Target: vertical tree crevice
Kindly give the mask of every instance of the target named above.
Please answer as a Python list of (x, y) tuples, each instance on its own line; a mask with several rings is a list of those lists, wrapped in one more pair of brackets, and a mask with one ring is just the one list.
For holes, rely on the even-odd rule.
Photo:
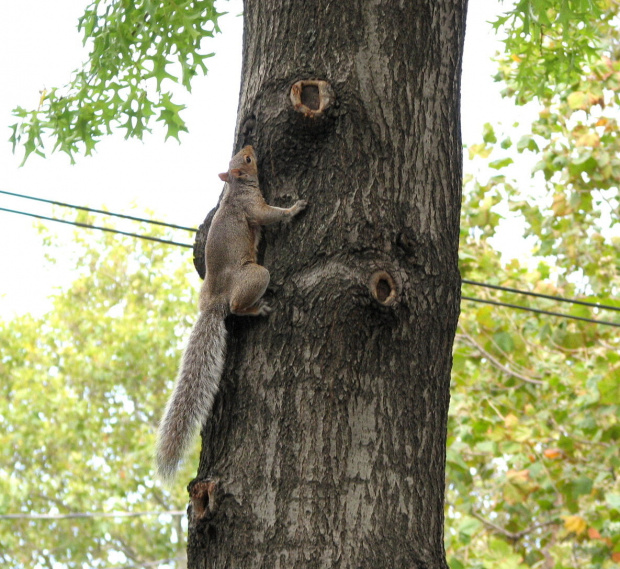
[[(200, 517), (190, 515), (189, 568), (446, 568), (443, 541), (444, 464), (452, 345), (459, 311), (460, 285), (457, 263), (461, 177), (459, 87), (466, 0), (428, 0), (411, 5), (391, 0), (320, 2), (299, 5), (281, 0), (246, 0), (245, 7), (244, 57), (237, 137), (238, 145), (247, 144), (248, 120), (252, 120), (251, 140), (258, 154), (262, 190), (269, 204), (288, 205), (294, 199), (307, 199), (309, 208), (289, 225), (266, 229), (261, 258), (273, 278), (267, 294), (276, 311), (265, 319), (229, 318), (230, 337), (226, 369), (212, 419), (203, 430), (203, 449), (196, 484), (218, 479), (218, 509)], [(319, 81), (330, 85), (332, 102), (317, 116), (320, 100)], [(297, 107), (290, 91), (301, 84), (300, 102), (313, 112)]]

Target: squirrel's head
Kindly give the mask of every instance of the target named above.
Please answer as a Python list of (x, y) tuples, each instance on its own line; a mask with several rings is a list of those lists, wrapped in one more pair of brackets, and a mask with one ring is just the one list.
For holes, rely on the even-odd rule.
[(246, 146), (231, 159), (228, 172), (219, 174), (220, 180), (230, 183), (235, 179), (248, 183), (258, 183), (258, 173), (256, 161), (256, 156), (252, 146)]

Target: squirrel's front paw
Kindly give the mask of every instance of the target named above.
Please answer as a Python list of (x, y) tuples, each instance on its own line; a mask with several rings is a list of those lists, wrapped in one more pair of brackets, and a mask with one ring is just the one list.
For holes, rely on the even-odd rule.
[(307, 201), (303, 200), (298, 200), (294, 205), (292, 209), (293, 211), (293, 215), (295, 215), (299, 213), (305, 209), (307, 205)]

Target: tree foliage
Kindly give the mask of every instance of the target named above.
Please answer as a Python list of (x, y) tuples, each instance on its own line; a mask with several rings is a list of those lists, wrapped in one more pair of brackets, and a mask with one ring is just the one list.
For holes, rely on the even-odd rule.
[(493, 22), (494, 29), (505, 31), (505, 52), (499, 57), (500, 65), (498, 78), (507, 80), (505, 93), (515, 97), (516, 104), (522, 104), (534, 98), (551, 96), (578, 79), (584, 66), (601, 56), (601, 26), (609, 26), (613, 18), (609, 8), (613, 6), (614, 0), (515, 0), (507, 11)]
[[(0, 399), (0, 514), (54, 514), (130, 512), (157, 512), (161, 515), (109, 518), (102, 517), (50, 520), (0, 519), (0, 564), (4, 567), (74, 567), (123, 566), (184, 557), (185, 544), (184, 516), (165, 514), (185, 509), (184, 487), (178, 484), (171, 493), (154, 482), (152, 457), (157, 423), (175, 376), (180, 347), (195, 310), (188, 275), (188, 264), (176, 248), (109, 235), (89, 236), (82, 231), (75, 234), (75, 259), (80, 275), (67, 290), (55, 295), (53, 309), (40, 319), (26, 315), (0, 324), (0, 376), (3, 395)], [(196, 466), (189, 460), (182, 478), (189, 479)]]
[[(19, 121), (11, 126), (13, 150), (24, 148), (24, 163), (32, 152), (45, 157), (46, 141), (54, 149), (67, 153), (73, 162), (75, 154), (84, 153), (89, 156), (102, 137), (116, 130), (124, 132), (125, 136), (141, 139), (155, 116), (166, 125), (166, 137), (178, 138), (181, 131), (188, 131), (180, 112), (185, 106), (178, 103), (178, 90), (171, 89), (177, 82), (190, 92), (193, 77), (207, 72), (205, 60), (211, 56), (204, 40), (219, 31), (215, 0), (186, 0), (179, 2), (168, 0), (91, 0), (78, 24), (89, 57), (66, 86), (43, 91), (38, 108), (29, 110), (19, 106), (12, 112)], [(517, 0), (507, 4), (507, 11), (494, 22), (495, 29), (505, 30), (505, 53), (501, 58), (500, 76), (509, 78), (507, 92), (516, 96), (516, 101), (522, 104), (533, 97), (553, 94), (558, 86), (573, 82), (584, 65), (597, 58), (604, 46), (600, 42), (600, 26), (610, 25), (609, 8), (615, 0)]]
[(141, 139), (154, 117), (166, 126), (166, 137), (179, 138), (179, 132), (188, 130), (179, 112), (185, 107), (173, 101), (173, 95), (161, 85), (165, 82), (180, 83), (187, 91), (191, 91), (191, 80), (198, 74), (207, 72), (205, 60), (213, 55), (205, 50), (204, 40), (219, 31), (217, 23), (220, 15), (215, 8), (213, 0), (158, 1), (152, 0), (92, 0), (79, 20), (78, 29), (83, 35), (83, 44), (89, 48), (88, 62), (76, 71), (68, 86), (43, 91), (38, 109), (17, 108), (12, 112), (20, 120), (12, 126), (12, 147), (23, 146), (25, 153), (24, 162), (32, 152), (45, 156), (45, 138), (52, 138), (54, 150), (60, 150), (68, 154), (73, 162), (75, 153), (91, 154), (97, 142), (105, 135), (119, 129), (128, 137)]
[[(620, 389), (620, 345), (616, 328), (464, 302), (454, 355), (454, 380), (448, 453), (447, 545), (452, 568), (611, 568), (620, 562), (620, 486), (617, 481)], [(618, 306), (620, 256), (618, 126), (620, 75), (616, 3), (578, 3), (580, 9), (593, 8), (596, 16), (571, 45), (575, 52), (570, 65), (553, 64), (557, 55), (544, 47), (551, 37), (561, 40), (561, 22), (551, 6), (546, 13), (553, 25), (538, 18), (539, 31), (545, 35), (541, 53), (523, 34), (505, 42), (510, 51), (499, 59), (499, 76), (518, 103), (536, 95), (540, 111), (529, 132), (514, 144), (510, 135), (486, 124), (482, 142), (468, 150), (480, 173), (465, 178), (460, 269), (464, 278)], [(490, 244), (506, 218), (520, 219), (534, 251), (531, 260), (504, 262)], [(557, 311), (563, 308), (548, 301), (468, 289), (465, 294)], [(616, 314), (568, 304), (567, 314), (619, 321)], [(523, 180), (519, 163), (527, 153), (536, 158), (530, 185)]]

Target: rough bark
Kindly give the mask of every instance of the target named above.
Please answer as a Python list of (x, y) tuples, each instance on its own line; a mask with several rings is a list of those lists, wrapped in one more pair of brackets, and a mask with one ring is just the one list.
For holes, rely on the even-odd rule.
[(261, 258), (273, 277), (267, 295), (275, 310), (267, 319), (229, 318), (230, 337), (226, 369), (212, 419), (203, 430), (203, 449), (197, 478), (190, 485), (189, 568), (447, 568), (443, 546), (444, 470), (452, 345), (459, 312), (460, 280), (457, 265), (461, 179), (459, 92), (466, 0), (353, 0), (298, 2), (287, 0), (246, 0), (243, 62), (236, 148), (252, 143), (258, 152), (262, 191), (270, 205), (289, 206), (296, 198), (309, 201), (308, 209), (288, 225), (265, 230)]

